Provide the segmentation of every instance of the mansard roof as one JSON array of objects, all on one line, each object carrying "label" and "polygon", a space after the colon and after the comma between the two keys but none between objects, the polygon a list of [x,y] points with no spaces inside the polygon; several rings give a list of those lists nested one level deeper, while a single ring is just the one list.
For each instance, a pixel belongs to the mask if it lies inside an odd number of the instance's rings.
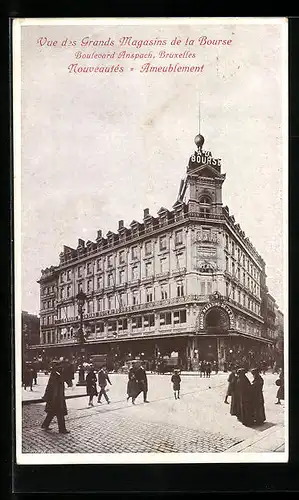
[{"label": "mansard roof", "polygon": [[163,214],[161,213],[169,212],[169,210],[162,206],[157,213],[159,214],[157,215]]}]

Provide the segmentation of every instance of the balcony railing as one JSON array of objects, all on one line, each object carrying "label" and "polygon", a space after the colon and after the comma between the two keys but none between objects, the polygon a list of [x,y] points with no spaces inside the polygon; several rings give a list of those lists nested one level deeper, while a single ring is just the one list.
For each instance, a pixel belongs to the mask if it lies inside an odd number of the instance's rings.
[{"label": "balcony railing", "polygon": [[[188,296],[177,297],[139,304],[132,305],[128,306],[123,306],[118,308],[90,313],[84,314],[84,320],[93,319],[99,319],[104,318],[117,314],[129,313],[133,312],[153,310],[157,308],[163,308],[168,306],[186,304],[193,302],[204,302],[208,300],[208,296],[196,295],[186,295]],[[54,322],[57,324],[61,324],[79,321],[79,316],[69,318],[59,319]]]},{"label": "balcony railing", "polygon": [[176,277],[179,276],[186,274],[186,267],[183,267],[183,268],[176,270],[172,271],[172,276]]},{"label": "balcony railing", "polygon": [[170,272],[168,271],[166,272],[164,272],[156,274],[155,277],[158,280],[165,279],[169,278],[170,274]]}]

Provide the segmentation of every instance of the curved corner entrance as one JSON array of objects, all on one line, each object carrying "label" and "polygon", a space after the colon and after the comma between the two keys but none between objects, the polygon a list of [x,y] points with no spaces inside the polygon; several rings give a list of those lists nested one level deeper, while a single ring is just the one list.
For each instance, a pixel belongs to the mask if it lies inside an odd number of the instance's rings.
[{"label": "curved corner entrance", "polygon": [[226,332],[230,327],[230,321],[228,313],[223,309],[218,307],[214,307],[209,309],[205,316],[204,321],[204,328],[207,332],[216,333]]},{"label": "curved corner entrance", "polygon": [[206,304],[203,308],[199,316],[199,326],[198,333],[204,334],[197,337],[197,347],[199,355],[199,359],[217,361],[221,370],[223,368],[226,357],[226,345],[230,330],[235,329],[235,320],[233,312],[225,302],[217,300]]},{"label": "curved corner entrance", "polygon": [[232,311],[228,305],[221,302],[215,303],[209,303],[205,305],[201,312],[199,316],[199,329],[207,331],[211,329],[216,329],[224,331],[234,329],[235,323],[234,315]]}]

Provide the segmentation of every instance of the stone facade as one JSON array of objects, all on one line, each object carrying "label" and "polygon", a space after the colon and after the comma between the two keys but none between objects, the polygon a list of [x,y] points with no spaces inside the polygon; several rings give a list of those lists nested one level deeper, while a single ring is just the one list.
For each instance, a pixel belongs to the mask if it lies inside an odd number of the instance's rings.
[{"label": "stone facade", "polygon": [[254,348],[261,349],[269,340],[264,333],[264,319],[261,308],[266,282],[265,263],[226,207],[222,206],[222,186],[226,175],[221,173],[221,161],[199,147],[190,158],[185,177],[181,182],[178,197],[171,210],[162,207],[155,218],[145,208],[142,223],[134,220],[126,228],[123,220],[119,221],[117,233],[109,231],[104,238],[100,229],[94,242],[79,239],[77,248],[64,246],[59,265],[43,271],[40,279],[41,315],[40,343],[53,352],[70,352],[78,347],[79,314],[76,297],[80,289],[87,295],[84,310],[84,329],[87,335],[86,349],[91,353],[101,353],[111,349],[120,356],[143,354],[148,357],[177,352],[183,366],[189,367],[196,359],[214,359],[223,364],[234,350]]}]

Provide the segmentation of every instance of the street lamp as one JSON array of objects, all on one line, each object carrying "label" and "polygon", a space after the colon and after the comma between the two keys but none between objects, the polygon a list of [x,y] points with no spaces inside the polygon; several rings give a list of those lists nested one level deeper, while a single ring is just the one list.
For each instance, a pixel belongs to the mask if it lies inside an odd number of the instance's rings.
[{"label": "street lamp", "polygon": [[83,366],[84,354],[85,348],[84,350],[85,338],[83,328],[83,314],[84,310],[83,307],[86,300],[86,296],[84,292],[83,292],[81,288],[80,290],[76,297],[78,305],[78,311],[80,318],[80,324],[78,333],[77,333],[80,346],[80,358],[79,375],[79,379],[77,385],[78,386],[85,386],[86,382],[84,376],[85,375]]}]

